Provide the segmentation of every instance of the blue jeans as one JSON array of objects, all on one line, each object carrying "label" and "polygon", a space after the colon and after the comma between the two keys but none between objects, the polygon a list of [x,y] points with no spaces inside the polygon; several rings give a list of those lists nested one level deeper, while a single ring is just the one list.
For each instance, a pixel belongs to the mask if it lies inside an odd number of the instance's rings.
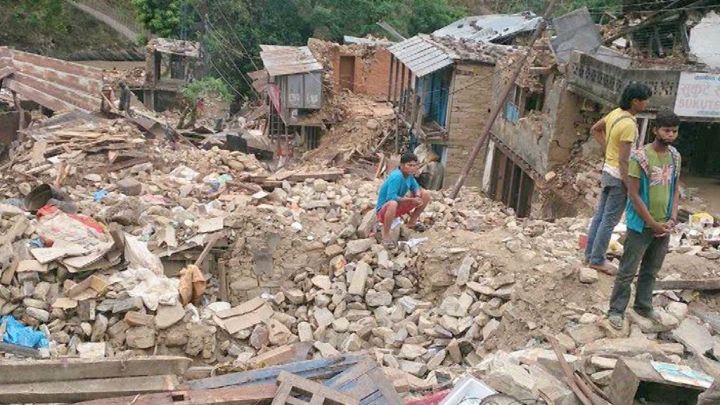
[{"label": "blue jeans", "polygon": [[627,190],[621,179],[618,179],[604,172],[603,171],[601,179],[601,185],[602,189],[597,210],[592,220],[588,233],[587,246],[585,252],[585,258],[590,264],[599,265],[605,261],[605,256],[611,237],[613,230],[620,220],[627,201]]}]

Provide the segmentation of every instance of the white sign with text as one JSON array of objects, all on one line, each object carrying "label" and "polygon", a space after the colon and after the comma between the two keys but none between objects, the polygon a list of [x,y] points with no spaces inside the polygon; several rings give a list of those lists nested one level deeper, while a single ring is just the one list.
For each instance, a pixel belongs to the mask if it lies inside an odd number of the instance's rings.
[{"label": "white sign with text", "polygon": [[681,73],[675,104],[674,112],[681,117],[700,117],[715,118],[720,117],[720,75],[716,74],[685,72]]}]

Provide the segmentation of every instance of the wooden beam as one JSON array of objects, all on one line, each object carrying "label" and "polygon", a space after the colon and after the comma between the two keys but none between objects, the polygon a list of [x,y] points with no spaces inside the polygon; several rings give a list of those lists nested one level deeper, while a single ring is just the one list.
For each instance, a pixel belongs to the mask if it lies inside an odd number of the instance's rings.
[{"label": "wooden beam", "polygon": [[712,278],[708,279],[686,280],[658,280],[655,284],[655,290],[674,290],[678,289],[697,290],[720,290],[720,278]]},{"label": "wooden beam", "polygon": [[72,358],[32,361],[7,361],[0,363],[0,384],[8,384],[76,380],[95,378],[128,377],[171,374],[183,375],[192,362],[190,358],[174,356],[148,356],[123,359],[90,359]]},{"label": "wooden beam", "polygon": [[173,375],[161,375],[157,376],[150,376],[102,379],[89,379],[69,381],[57,381],[11,384],[0,385],[0,403],[41,403],[74,402],[115,397],[136,394],[170,391],[177,389],[178,385],[177,377]]},{"label": "wooden beam", "polygon": [[334,376],[340,372],[366,358],[368,355],[346,355],[342,356],[337,356],[324,359],[303,361],[279,366],[250,371],[229,374],[192,381],[188,384],[191,389],[204,389],[219,388],[233,385],[237,385],[257,383],[265,383],[269,381],[275,381],[279,375],[281,371],[286,371],[300,376],[306,378],[329,378]]},{"label": "wooden beam", "polygon": [[234,405],[255,404],[262,401],[272,399],[276,394],[277,390],[276,383],[246,385],[218,389],[198,390],[184,390],[161,393],[129,396],[81,402],[75,405],[126,405],[130,404],[137,405],[186,405],[197,404]]},{"label": "wooden beam", "polygon": [[0,353],[8,353],[24,357],[39,358],[41,357],[39,351],[35,349],[13,344],[0,342]]}]

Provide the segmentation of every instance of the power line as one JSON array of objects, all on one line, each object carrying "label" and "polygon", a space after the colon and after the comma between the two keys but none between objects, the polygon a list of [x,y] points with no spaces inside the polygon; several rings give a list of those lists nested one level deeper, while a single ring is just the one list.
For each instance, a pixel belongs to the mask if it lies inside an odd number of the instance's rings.
[{"label": "power line", "polygon": [[260,70],[254,62],[253,58],[248,55],[251,55],[250,54],[247,49],[244,45],[242,41],[235,33],[232,29],[232,25],[231,24],[222,12],[218,14],[220,14],[223,20],[228,26],[233,37],[237,40],[238,44],[242,47],[245,54],[249,56],[251,62],[256,71]]}]

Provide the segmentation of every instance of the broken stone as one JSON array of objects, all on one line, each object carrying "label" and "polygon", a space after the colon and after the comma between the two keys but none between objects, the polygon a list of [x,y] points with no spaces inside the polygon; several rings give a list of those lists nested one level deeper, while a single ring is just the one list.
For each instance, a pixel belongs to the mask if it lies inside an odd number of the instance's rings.
[{"label": "broken stone", "polygon": [[517,398],[535,398],[537,394],[535,390],[536,380],[524,368],[518,365],[504,361],[499,364],[494,365],[494,366],[483,381],[496,390],[507,394]]},{"label": "broken stone", "polygon": [[413,360],[424,355],[427,351],[425,348],[419,345],[409,344],[403,344],[400,351],[400,357],[411,360]]},{"label": "broken stone", "polygon": [[118,181],[116,184],[118,187],[119,191],[126,195],[131,196],[136,196],[141,194],[142,190],[142,184],[133,178],[128,177]]},{"label": "broken stone", "polygon": [[688,308],[687,304],[679,302],[671,301],[667,306],[667,312],[674,316],[678,321],[682,321],[686,316],[688,312]]},{"label": "broken stone", "polygon": [[[667,325],[665,325],[661,322],[657,322],[651,319],[642,316],[638,314],[634,310],[631,309],[627,311],[629,320],[633,323],[638,325],[643,333],[657,333],[667,331],[672,329],[678,324],[677,320],[673,318],[673,321],[666,320],[665,324],[666,323],[670,323]],[[668,318],[672,316],[663,312]],[[658,311],[658,316],[662,313]]]},{"label": "broken stone", "polygon": [[326,308],[322,308],[316,307],[315,308],[313,315],[319,328],[325,328],[331,324],[335,320],[333,313]]},{"label": "broken stone", "polygon": [[440,366],[443,362],[445,359],[447,355],[447,351],[443,349],[441,350],[440,350],[432,356],[432,358],[428,361],[427,366],[429,370],[434,370]]},{"label": "broken stone", "polygon": [[356,333],[352,333],[345,339],[341,345],[341,350],[344,352],[353,352],[358,351],[362,349],[363,342],[361,338]]},{"label": "broken stone", "polygon": [[347,318],[340,318],[338,319],[337,319],[332,322],[332,326],[335,331],[339,333],[343,333],[347,331],[350,325],[350,323]]},{"label": "broken stone", "polygon": [[305,296],[304,292],[298,289],[291,289],[284,292],[285,296],[291,304],[299,305],[303,304],[305,301]]},{"label": "broken stone", "polygon": [[604,332],[602,331],[600,327],[595,324],[582,324],[569,328],[566,332],[576,343],[579,346],[584,345],[597,340],[605,336]]},{"label": "broken stone", "polygon": [[131,326],[153,326],[155,320],[153,316],[135,311],[128,311],[125,315],[124,319],[126,323],[127,323]]},{"label": "broken stone", "polygon": [[458,317],[463,317],[467,315],[467,309],[464,309],[461,305],[458,298],[454,296],[449,296],[444,299],[439,308],[440,312],[451,316]]},{"label": "broken stone", "polygon": [[371,239],[359,239],[357,240],[352,240],[347,242],[345,250],[345,256],[353,256],[368,251],[375,242]]},{"label": "broken stone", "polygon": [[104,335],[107,330],[108,326],[108,320],[105,316],[101,314],[97,314],[95,322],[93,326],[91,337],[91,342],[99,342],[103,340]]},{"label": "broken stone", "polygon": [[463,286],[467,284],[470,279],[470,275],[472,267],[475,263],[475,261],[470,255],[466,255],[463,259],[460,266],[457,271],[456,285]]},{"label": "broken stone", "polygon": [[307,322],[300,322],[297,327],[298,331],[299,339],[302,342],[310,342],[314,340],[311,324]]},{"label": "broken stone", "polygon": [[611,370],[615,368],[617,361],[617,359],[608,358],[599,356],[592,356],[590,360],[591,365],[597,369],[606,370]]},{"label": "broken stone", "polygon": [[184,318],[186,312],[181,303],[173,306],[161,305],[158,307],[156,316],[155,317],[155,323],[158,329],[166,329],[174,325],[178,322]]},{"label": "broken stone", "polygon": [[370,237],[377,223],[377,216],[376,211],[372,209],[365,213],[357,230],[357,235],[361,238],[366,238]]},{"label": "broken stone", "polygon": [[612,375],[614,371],[612,370],[605,370],[603,371],[597,372],[590,375],[590,377],[592,381],[599,385],[604,386],[610,385],[611,381]]},{"label": "broken stone", "polygon": [[31,317],[41,322],[42,323],[46,323],[48,322],[50,317],[50,313],[47,311],[39,308],[29,307],[25,309],[26,314]]},{"label": "broken stone", "polygon": [[597,282],[599,279],[597,271],[593,269],[586,267],[582,267],[579,272],[579,282],[589,284]]},{"label": "broken stone", "polygon": [[689,318],[685,318],[676,329],[672,331],[672,338],[681,343],[693,352],[701,355],[714,347],[715,340],[704,326],[693,319]]},{"label": "broken stone", "polygon": [[421,378],[427,371],[427,368],[425,364],[418,362],[411,361],[407,360],[399,360],[398,362],[401,370]]},{"label": "broken stone", "polygon": [[251,346],[257,350],[259,350],[263,347],[267,346],[270,342],[269,337],[269,330],[264,324],[260,324],[255,326],[249,338],[249,342]]},{"label": "broken stone", "polygon": [[105,357],[106,351],[106,343],[102,342],[98,343],[79,343],[76,348],[77,351],[80,358],[86,358],[90,359],[95,358],[101,358]]},{"label": "broken stone", "polygon": [[389,292],[385,291],[377,291],[370,289],[365,296],[366,304],[371,307],[386,306],[390,305],[392,302],[392,296]]},{"label": "broken stone", "polygon": [[332,288],[332,284],[329,277],[325,275],[317,275],[311,279],[311,282],[317,287],[322,290],[329,290]]},{"label": "broken stone", "polygon": [[317,341],[314,343],[314,347],[320,352],[321,356],[326,358],[329,357],[336,356],[340,354],[341,353],[330,344],[325,342]]},{"label": "broken stone", "polygon": [[154,329],[144,326],[137,327],[133,327],[127,330],[125,334],[128,347],[140,349],[146,349],[154,346],[155,342],[155,333]]},{"label": "broken stone", "polygon": [[491,337],[492,337],[495,331],[496,331],[500,324],[500,322],[495,319],[491,319],[483,328],[482,330],[483,340],[487,340]]},{"label": "broken stone", "polygon": [[285,345],[298,340],[297,336],[293,335],[291,331],[283,324],[275,319],[271,319],[269,325],[269,340],[271,344],[280,346]]},{"label": "broken stone", "polygon": [[363,295],[365,290],[365,285],[367,281],[369,274],[371,270],[369,265],[361,260],[357,265],[354,271],[352,279],[350,285],[348,289],[348,293],[356,295]]}]

